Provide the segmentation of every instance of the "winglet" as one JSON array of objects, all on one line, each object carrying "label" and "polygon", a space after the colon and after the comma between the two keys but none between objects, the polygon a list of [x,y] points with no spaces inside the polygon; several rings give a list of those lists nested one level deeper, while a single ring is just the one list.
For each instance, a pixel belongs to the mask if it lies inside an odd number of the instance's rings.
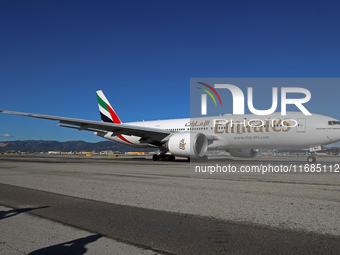
[{"label": "winglet", "polygon": [[104,122],[108,122],[112,123],[121,124],[122,123],[118,116],[115,112],[107,99],[104,94],[101,90],[97,90],[99,91],[96,91],[97,95],[98,104],[101,117],[102,121]]}]

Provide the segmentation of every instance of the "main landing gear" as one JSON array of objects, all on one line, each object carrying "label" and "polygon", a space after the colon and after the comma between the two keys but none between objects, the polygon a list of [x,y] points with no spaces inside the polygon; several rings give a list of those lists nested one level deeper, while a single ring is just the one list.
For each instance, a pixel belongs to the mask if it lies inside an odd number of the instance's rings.
[{"label": "main landing gear", "polygon": [[157,160],[164,161],[175,161],[175,157],[174,155],[160,154],[154,154],[152,159],[154,160],[152,161],[159,161]]}]

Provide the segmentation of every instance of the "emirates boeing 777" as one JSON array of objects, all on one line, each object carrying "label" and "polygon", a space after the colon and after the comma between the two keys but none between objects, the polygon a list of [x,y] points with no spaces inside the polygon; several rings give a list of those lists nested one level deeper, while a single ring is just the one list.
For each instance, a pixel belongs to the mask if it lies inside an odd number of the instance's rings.
[{"label": "emirates boeing 777", "polygon": [[314,114],[307,116],[300,112],[288,112],[284,117],[279,113],[275,113],[269,116],[259,116],[251,114],[245,115],[232,115],[228,114],[221,116],[162,120],[122,123],[120,119],[101,90],[98,90],[97,95],[99,109],[102,121],[95,121],[63,117],[0,110],[0,112],[5,113],[59,121],[61,127],[90,131],[96,135],[116,142],[134,147],[147,148],[159,148],[161,153],[153,155],[153,160],[174,160],[176,156],[189,158],[206,158],[207,150],[227,150],[232,156],[241,157],[256,157],[258,149],[308,149],[311,153],[307,160],[309,162],[315,162],[314,151],[321,150],[321,146],[340,141],[340,121],[324,115]]}]

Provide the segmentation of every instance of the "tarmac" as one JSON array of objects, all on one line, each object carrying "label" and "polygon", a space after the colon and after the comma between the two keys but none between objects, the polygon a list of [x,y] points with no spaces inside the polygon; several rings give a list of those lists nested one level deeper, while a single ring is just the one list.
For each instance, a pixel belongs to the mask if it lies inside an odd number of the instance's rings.
[{"label": "tarmac", "polygon": [[[188,162],[180,159],[174,162],[153,161],[148,157],[134,157],[115,158],[63,156],[10,156],[0,155],[0,254],[7,254],[272,254],[337,254],[340,249],[340,197],[340,170],[336,169],[340,161],[340,157],[319,157],[313,169],[310,164],[305,164],[306,157],[283,157],[243,159],[215,157],[207,162]],[[196,166],[218,166],[234,166],[237,172],[209,173],[198,174],[193,172]],[[248,166],[280,168],[290,167],[291,172],[240,172],[241,168]]]}]

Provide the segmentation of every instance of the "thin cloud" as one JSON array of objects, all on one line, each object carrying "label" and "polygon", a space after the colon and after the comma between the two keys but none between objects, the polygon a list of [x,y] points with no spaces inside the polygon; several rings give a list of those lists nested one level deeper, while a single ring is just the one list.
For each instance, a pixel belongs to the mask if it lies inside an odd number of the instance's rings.
[{"label": "thin cloud", "polygon": [[14,137],[12,135],[8,134],[2,134],[1,137],[7,137],[5,138]]}]

